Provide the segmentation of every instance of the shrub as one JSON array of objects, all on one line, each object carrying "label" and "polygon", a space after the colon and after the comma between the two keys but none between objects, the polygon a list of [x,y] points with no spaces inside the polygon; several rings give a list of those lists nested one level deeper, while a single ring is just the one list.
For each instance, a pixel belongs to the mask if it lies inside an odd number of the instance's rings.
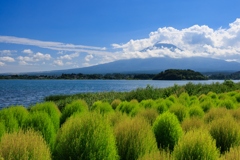
[{"label": "shrub", "polygon": [[205,114],[204,119],[205,122],[209,123],[213,121],[214,120],[225,117],[225,116],[230,115],[229,111],[225,108],[212,108],[209,112]]},{"label": "shrub", "polygon": [[240,122],[240,108],[238,108],[234,110],[230,110],[230,112],[233,117],[236,121]]},{"label": "shrub", "polygon": [[2,138],[1,142],[0,143],[0,157],[4,157],[2,158],[8,160],[26,160],[30,159],[39,160],[51,160],[51,154],[49,149],[44,140],[40,134],[34,131],[30,130],[24,132],[20,130],[19,132],[9,133],[11,134],[5,134]]},{"label": "shrub", "polygon": [[158,115],[158,111],[156,109],[152,108],[146,108],[148,109],[143,109],[137,113],[139,114],[135,115],[138,116],[142,117],[151,125],[153,124],[156,119]]},{"label": "shrub", "polygon": [[0,122],[2,122],[3,123],[5,127],[5,131],[9,133],[16,131],[19,129],[18,121],[14,117],[13,112],[12,114],[8,108],[3,108],[5,109],[0,110]]},{"label": "shrub", "polygon": [[159,115],[153,125],[153,129],[157,142],[159,148],[168,148],[171,150],[173,150],[174,145],[176,144],[178,140],[182,135],[182,129],[180,124],[177,118],[174,114],[169,112],[166,112],[161,115]]},{"label": "shrub", "polygon": [[189,112],[188,112],[190,117],[197,117],[202,118],[204,115],[205,114],[203,110],[200,106],[193,106],[189,108]]},{"label": "shrub", "polygon": [[94,103],[91,108],[91,110],[97,111],[99,113],[103,114],[115,111],[111,108],[113,107],[107,102],[98,101],[94,102]]},{"label": "shrub", "polygon": [[235,96],[236,101],[239,103],[240,103],[240,93],[237,93]]},{"label": "shrub", "polygon": [[154,108],[156,108],[159,114],[160,114],[168,110],[168,106],[167,105],[163,99],[160,99],[156,100],[156,102]]},{"label": "shrub", "polygon": [[231,147],[230,150],[223,155],[221,156],[221,160],[239,160],[240,154],[240,146],[236,146],[238,147]]},{"label": "shrub", "polygon": [[24,123],[24,122],[28,116],[29,112],[28,111],[25,107],[21,106],[11,106],[13,107],[9,107],[8,110],[10,113],[8,114],[12,114],[15,119],[17,120],[19,127],[22,127]]},{"label": "shrub", "polygon": [[116,99],[112,101],[111,105],[114,110],[118,107],[117,106],[121,103],[121,100],[120,99]]},{"label": "shrub", "polygon": [[208,100],[204,101],[200,103],[200,107],[202,108],[205,113],[209,111],[210,109],[214,107],[214,105],[212,101],[211,100]]},{"label": "shrub", "polygon": [[1,137],[4,135],[5,131],[5,127],[4,123],[0,122],[0,140],[1,142]]},{"label": "shrub", "polygon": [[43,102],[45,103],[41,103],[34,105],[36,106],[31,107],[30,110],[32,112],[38,111],[42,111],[47,113],[51,119],[54,125],[55,131],[56,132],[57,132],[60,126],[60,119],[61,113],[57,107],[53,102]]},{"label": "shrub", "polygon": [[217,160],[219,156],[219,154],[218,150],[215,145],[215,141],[213,140],[211,136],[207,131],[201,130],[192,130],[188,132],[187,132],[179,141],[177,145],[174,147],[173,156],[175,159],[180,160]]},{"label": "shrub", "polygon": [[107,160],[111,160],[118,159],[116,144],[113,131],[109,124],[100,114],[94,113],[87,113],[83,114],[77,114],[73,116],[67,121],[63,125],[60,129],[57,136],[56,145],[54,153],[54,159],[74,159],[95,160],[100,160],[104,159]]},{"label": "shrub", "polygon": [[106,118],[109,122],[111,126],[115,126],[116,125],[120,122],[126,119],[130,118],[126,113],[118,112],[120,111],[116,111],[114,112],[109,113],[111,114],[104,115],[105,117],[103,118]]},{"label": "shrub", "polygon": [[140,102],[141,103],[139,104],[145,108],[153,108],[151,107],[155,106],[155,101],[151,99],[147,99],[149,100],[143,100]]},{"label": "shrub", "polygon": [[203,120],[198,117],[190,117],[192,118],[185,119],[182,123],[181,125],[183,130],[186,132],[193,129],[197,129],[203,127],[204,125],[204,124]]},{"label": "shrub", "polygon": [[226,117],[219,119],[214,120],[211,124],[210,126],[210,130],[209,131],[211,135],[216,141],[216,146],[220,149],[221,153],[222,153],[229,150],[230,148],[236,146],[240,144],[240,129],[238,123],[234,121],[234,119],[230,116],[226,116]]},{"label": "shrub", "polygon": [[188,108],[187,108],[184,106],[180,104],[175,104],[169,108],[169,110],[170,112],[175,114],[180,122],[182,122],[186,117],[187,119],[188,113]]},{"label": "shrub", "polygon": [[42,112],[38,111],[40,112],[34,112],[30,114],[29,115],[25,122],[24,126],[23,127],[25,130],[32,129],[41,133],[43,137],[46,141],[50,148],[51,149],[53,149],[56,136],[56,134],[54,126],[49,116],[46,112]]},{"label": "shrub", "polygon": [[190,99],[190,105],[188,106],[199,105],[200,102],[199,101],[197,97],[198,96],[191,96]]},{"label": "shrub", "polygon": [[88,106],[84,100],[74,100],[76,101],[71,102],[73,103],[67,104],[65,108],[63,108],[62,114],[60,120],[60,124],[63,124],[67,119],[68,118],[72,115],[76,113],[79,113],[88,111]]},{"label": "shrub", "polygon": [[139,117],[136,117],[132,119],[125,119],[127,120],[121,122],[117,125],[115,127],[115,135],[117,143],[118,152],[121,160],[127,160],[131,159],[132,160],[136,160],[144,155],[148,153],[155,152],[157,151],[157,144],[153,133],[151,129],[151,126],[143,119]]},{"label": "shrub", "polygon": [[224,107],[228,109],[235,109],[236,108],[234,103],[230,100],[228,99],[224,99],[226,100],[221,100],[219,104],[219,107]]},{"label": "shrub", "polygon": [[124,101],[120,103],[117,108],[117,111],[122,111],[120,112],[125,113],[129,115],[130,115],[130,113],[135,109],[136,111],[139,107],[139,103],[134,101],[129,102],[125,101]]},{"label": "shrub", "polygon": [[206,95],[212,99],[216,100],[217,98],[218,100],[218,95],[217,94],[213,92],[210,92]]},{"label": "shrub", "polygon": [[173,160],[172,156],[171,155],[170,151],[160,150],[160,152],[149,153],[138,159],[139,160]]},{"label": "shrub", "polygon": [[190,98],[188,94],[189,93],[184,92],[182,93],[181,93],[178,100],[181,104],[185,106],[189,106],[190,104]]}]

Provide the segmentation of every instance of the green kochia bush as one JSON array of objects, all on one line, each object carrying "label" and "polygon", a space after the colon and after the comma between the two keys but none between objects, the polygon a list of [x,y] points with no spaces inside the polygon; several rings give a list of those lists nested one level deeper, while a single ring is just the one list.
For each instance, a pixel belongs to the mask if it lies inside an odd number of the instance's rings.
[{"label": "green kochia bush", "polygon": [[54,127],[53,122],[52,122],[50,117],[49,116],[46,112],[42,112],[38,111],[40,112],[34,112],[30,114],[29,115],[25,122],[24,127],[23,127],[25,130],[32,129],[41,133],[43,137],[46,141],[47,143],[50,147],[50,149],[53,149],[56,136],[55,128]]},{"label": "green kochia bush", "polygon": [[0,140],[1,142],[1,137],[4,135],[5,131],[5,127],[4,123],[0,122]]},{"label": "green kochia bush", "polygon": [[12,114],[8,108],[3,108],[5,109],[0,110],[0,122],[4,124],[5,128],[5,131],[10,133],[15,131],[19,130],[19,127],[17,119],[14,117],[13,112]]},{"label": "green kochia bush", "polygon": [[169,112],[166,112],[159,116],[158,116],[156,120],[153,125],[153,129],[157,142],[159,148],[168,148],[171,150],[173,150],[174,146],[177,142],[180,137],[182,136],[183,132],[180,124],[177,118],[174,114]]},{"label": "green kochia bush", "polygon": [[74,114],[88,111],[88,106],[84,100],[74,100],[76,101],[71,102],[73,103],[67,104],[65,108],[63,108],[62,114],[60,120],[60,124],[63,124],[67,119],[68,118],[72,115]]},{"label": "green kochia bush", "polygon": [[78,114],[74,115],[67,121],[63,125],[60,129],[57,136],[56,145],[54,152],[54,159],[75,160],[81,159],[86,160],[114,160],[118,159],[116,144],[113,131],[109,124],[107,120],[103,118],[100,114],[94,113],[87,113],[83,114]]},{"label": "green kochia bush", "polygon": [[21,131],[8,134],[10,133],[4,135],[0,143],[0,157],[1,157],[6,160],[51,160],[51,154],[49,148],[44,140],[40,134],[34,131],[30,130],[24,132],[20,130]]},{"label": "green kochia bush", "polygon": [[189,112],[188,112],[190,117],[197,117],[202,118],[204,116],[204,112],[203,109],[199,106],[192,106],[189,108]]},{"label": "green kochia bush", "polygon": [[96,102],[92,105],[91,110],[95,111],[99,113],[103,114],[107,113],[112,112],[114,111],[111,105],[107,102],[98,101]]},{"label": "green kochia bush", "polygon": [[55,131],[56,132],[58,131],[60,124],[60,119],[61,113],[57,107],[53,102],[43,102],[45,103],[41,103],[34,105],[36,106],[31,107],[30,111],[33,112],[38,111],[42,111],[47,113],[51,119],[54,125]]},{"label": "green kochia bush", "polygon": [[219,119],[214,120],[211,124],[210,127],[210,133],[212,137],[216,140],[216,144],[219,149],[220,149],[221,153],[226,152],[224,151],[229,151],[230,147],[238,146],[240,143],[240,131],[239,124],[230,116],[226,116],[226,117]]},{"label": "green kochia bush", "polygon": [[188,108],[180,104],[175,104],[173,105],[169,108],[169,110],[170,112],[175,114],[180,122],[181,122],[186,118],[188,117]]},{"label": "green kochia bush", "polygon": [[122,111],[120,112],[125,113],[129,115],[133,114],[137,113],[136,112],[140,107],[139,108],[139,103],[136,101],[126,102],[128,101],[124,101],[120,103],[117,108],[117,111]]},{"label": "green kochia bush", "polygon": [[7,109],[10,115],[11,113],[16,120],[17,120],[19,127],[22,127],[24,123],[24,122],[28,116],[29,112],[28,111],[25,107],[21,106],[14,106],[7,108]]},{"label": "green kochia bush", "polygon": [[188,132],[179,140],[178,144],[174,147],[173,155],[176,160],[217,160],[219,156],[219,152],[217,148],[216,147],[215,142],[207,131],[203,130],[192,130]]},{"label": "green kochia bush", "polygon": [[150,126],[142,117],[136,117],[132,119],[126,119],[119,123],[115,126],[115,135],[117,143],[118,151],[121,160],[136,160],[140,158],[146,154],[157,152],[157,145],[156,140]]}]

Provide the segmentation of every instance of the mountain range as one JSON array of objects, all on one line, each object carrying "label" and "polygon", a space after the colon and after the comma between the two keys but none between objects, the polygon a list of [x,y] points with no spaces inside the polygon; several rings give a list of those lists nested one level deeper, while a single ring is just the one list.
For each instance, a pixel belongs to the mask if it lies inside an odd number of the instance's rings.
[{"label": "mountain range", "polygon": [[149,73],[154,74],[158,73],[167,69],[189,69],[203,73],[210,72],[236,72],[240,70],[240,63],[236,62],[228,62],[224,60],[209,58],[198,57],[182,58],[176,58],[162,57],[160,58],[150,58],[142,59],[138,58],[134,59],[130,59],[120,60],[104,64],[101,64],[93,66],[83,68],[79,68],[64,70],[60,70],[47,72],[43,72],[40,74],[63,74],[61,73],[69,74],[74,73],[91,74],[95,74],[118,73]]}]

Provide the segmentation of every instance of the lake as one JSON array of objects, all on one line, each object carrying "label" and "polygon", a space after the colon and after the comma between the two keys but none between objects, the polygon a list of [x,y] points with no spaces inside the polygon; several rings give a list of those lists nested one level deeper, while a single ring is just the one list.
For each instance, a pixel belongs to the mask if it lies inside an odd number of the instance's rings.
[{"label": "lake", "polygon": [[[163,88],[171,86],[175,84],[179,85],[183,85],[189,82],[191,82],[195,84],[199,83],[203,83],[210,84],[216,82],[222,83],[224,80],[217,80],[195,81],[164,81],[142,80],[0,80],[0,108],[7,107],[13,105],[22,105],[28,107],[36,103],[44,101],[44,97],[51,95],[68,94],[72,94],[88,92],[93,92],[116,91],[130,91],[139,88],[144,88],[148,85],[159,88]],[[238,80],[234,82],[239,82]]]}]

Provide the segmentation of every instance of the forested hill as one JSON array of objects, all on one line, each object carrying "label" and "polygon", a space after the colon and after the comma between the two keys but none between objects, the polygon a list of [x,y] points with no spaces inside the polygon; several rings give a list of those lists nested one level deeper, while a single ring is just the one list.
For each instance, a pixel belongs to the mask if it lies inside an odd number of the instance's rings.
[{"label": "forested hill", "polygon": [[167,70],[166,70],[156,75],[153,79],[154,80],[204,80],[208,78],[206,77],[200,73],[189,69],[185,70],[175,69],[169,69]]}]

